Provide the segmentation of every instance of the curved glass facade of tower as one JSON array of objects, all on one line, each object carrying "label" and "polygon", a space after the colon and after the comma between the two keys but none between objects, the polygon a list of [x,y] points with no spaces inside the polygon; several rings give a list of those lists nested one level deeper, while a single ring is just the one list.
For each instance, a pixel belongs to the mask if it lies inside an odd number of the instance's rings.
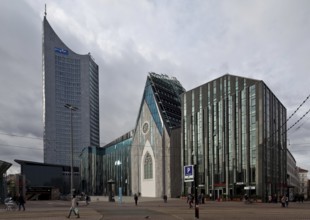
[{"label": "curved glass facade of tower", "polygon": [[[99,70],[98,66],[94,61],[90,54],[82,55],[77,54],[68,48],[57,35],[52,28],[44,16],[43,27],[43,46],[42,50],[43,56],[43,111],[44,133],[44,162],[53,164],[70,165],[71,161],[71,143],[73,146],[74,162],[74,166],[78,166],[79,162],[78,157],[84,147],[89,146],[99,147]],[[66,103],[78,109],[74,111],[64,107]]]}]

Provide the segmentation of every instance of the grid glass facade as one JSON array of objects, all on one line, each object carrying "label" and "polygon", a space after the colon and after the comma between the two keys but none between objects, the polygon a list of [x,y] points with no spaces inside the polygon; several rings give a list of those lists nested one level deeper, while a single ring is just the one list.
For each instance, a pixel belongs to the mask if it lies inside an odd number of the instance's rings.
[{"label": "grid glass facade", "polygon": [[88,195],[102,195],[103,193],[103,156],[105,152],[105,149],[100,147],[85,147],[80,155],[80,162],[81,160],[80,169],[80,177],[81,175],[80,184],[80,192],[82,192]]},{"label": "grid glass facade", "polygon": [[[182,139],[183,165],[198,164],[198,182],[201,191],[208,195],[210,194],[213,199],[222,197],[226,198],[239,197],[247,193],[264,199],[269,195],[285,193],[286,186],[286,109],[262,81],[250,79],[230,75],[226,75],[185,93],[182,96]],[[191,184],[184,184],[184,193],[189,188]]]},{"label": "grid glass facade", "polygon": [[131,169],[130,165],[131,161],[130,152],[131,148],[133,131],[131,131],[122,136],[111,143],[105,146],[104,145],[105,153],[103,159],[103,191],[104,195],[118,195],[119,193],[118,189],[121,187],[122,191],[122,195],[127,195],[127,196],[131,195]]}]

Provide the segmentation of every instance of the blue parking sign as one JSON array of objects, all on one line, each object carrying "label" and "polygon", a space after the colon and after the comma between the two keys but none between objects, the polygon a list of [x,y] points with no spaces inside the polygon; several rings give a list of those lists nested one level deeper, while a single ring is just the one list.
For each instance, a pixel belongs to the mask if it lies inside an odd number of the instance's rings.
[{"label": "blue parking sign", "polygon": [[190,182],[194,181],[194,165],[188,165],[184,166],[184,182]]}]

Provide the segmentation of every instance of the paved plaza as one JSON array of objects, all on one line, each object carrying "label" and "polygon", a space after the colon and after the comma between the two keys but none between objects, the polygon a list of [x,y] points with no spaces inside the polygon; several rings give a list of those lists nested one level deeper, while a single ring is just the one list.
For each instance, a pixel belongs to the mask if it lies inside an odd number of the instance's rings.
[{"label": "paved plaza", "polygon": [[[167,219],[184,220],[191,220],[195,219],[195,212],[194,208],[190,208],[184,199],[168,199],[168,202],[166,203],[159,199],[154,199],[140,198],[136,207],[132,197],[123,198],[123,203],[115,202],[115,203],[103,201],[92,201],[87,207],[84,202],[80,202],[79,206],[81,219],[97,220],[138,219],[154,219],[163,220]],[[288,208],[282,208],[280,203],[275,204],[259,203],[245,204],[242,202],[218,202],[208,201],[204,204],[199,205],[199,219],[217,220],[224,219],[244,219],[249,220],[253,219],[262,220],[268,219],[273,220],[279,219],[280,220],[310,219],[310,202],[298,203],[290,203]],[[70,201],[28,201],[26,204],[26,211],[9,211],[5,210],[3,205],[0,205],[0,219],[40,219],[45,220],[66,219],[70,205]],[[71,218],[76,219],[72,215]]]}]

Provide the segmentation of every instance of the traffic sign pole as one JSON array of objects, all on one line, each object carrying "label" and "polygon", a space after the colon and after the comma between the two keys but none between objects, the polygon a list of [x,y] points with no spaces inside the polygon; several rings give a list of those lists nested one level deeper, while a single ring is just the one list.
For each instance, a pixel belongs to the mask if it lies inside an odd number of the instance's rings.
[{"label": "traffic sign pole", "polygon": [[194,165],[194,185],[195,201],[195,218],[198,219],[199,219],[199,208],[198,193],[198,166],[196,165]]}]

